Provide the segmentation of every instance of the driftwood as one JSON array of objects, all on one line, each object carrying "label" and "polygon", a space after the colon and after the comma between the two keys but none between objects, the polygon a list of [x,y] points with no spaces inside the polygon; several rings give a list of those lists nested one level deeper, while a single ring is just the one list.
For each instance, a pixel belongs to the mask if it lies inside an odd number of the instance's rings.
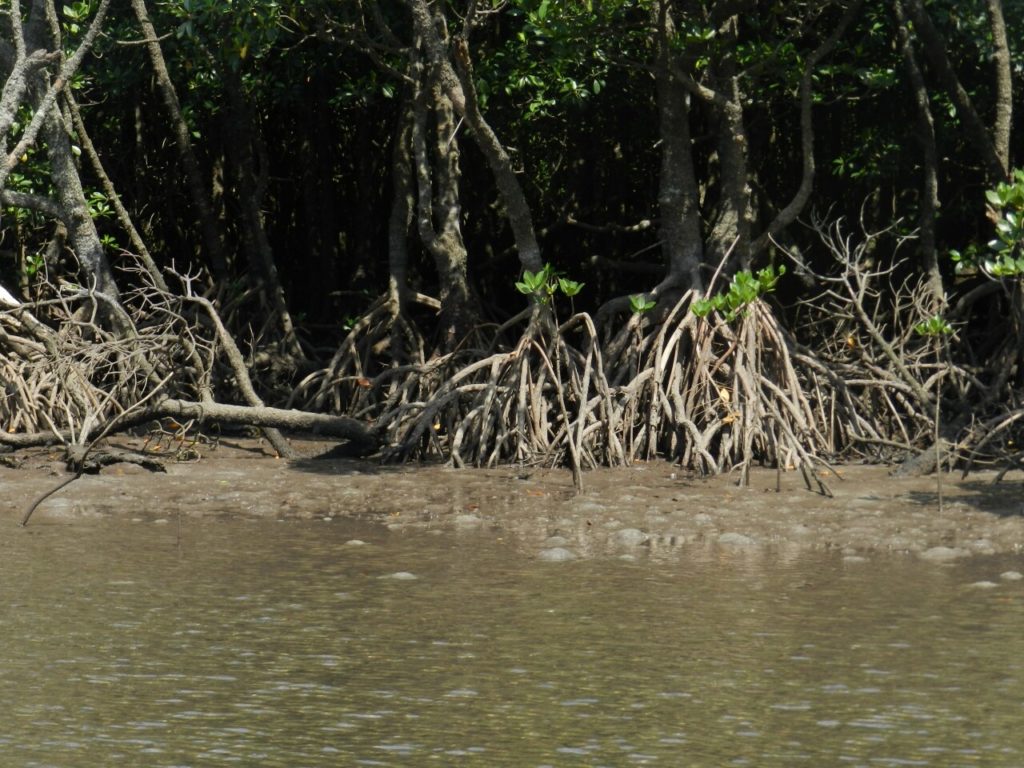
[{"label": "driftwood", "polygon": [[[368,447],[375,447],[380,444],[376,431],[366,424],[350,417],[314,413],[263,406],[258,407],[210,402],[204,403],[170,398],[155,403],[150,407],[139,409],[114,418],[96,430],[100,434],[117,433],[158,419],[173,418],[179,421],[193,420],[199,423],[218,423],[224,425],[265,427],[304,432],[349,440]],[[71,442],[73,437],[67,430],[30,433],[0,433],[0,444],[20,448],[50,445],[56,442]]]}]

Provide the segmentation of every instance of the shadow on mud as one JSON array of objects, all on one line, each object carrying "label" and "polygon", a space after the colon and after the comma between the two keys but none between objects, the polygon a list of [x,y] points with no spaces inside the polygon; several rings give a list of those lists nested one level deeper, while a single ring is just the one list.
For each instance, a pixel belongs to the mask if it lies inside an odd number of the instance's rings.
[{"label": "shadow on mud", "polygon": [[[1005,518],[1015,518],[1024,517],[1024,481],[1012,479],[996,482],[986,479],[959,479],[959,474],[943,477],[943,505],[957,504],[973,508],[979,511]],[[908,500],[922,507],[938,508],[938,496],[936,491],[911,490],[907,494]],[[952,482],[952,478],[956,478],[956,486]]]}]

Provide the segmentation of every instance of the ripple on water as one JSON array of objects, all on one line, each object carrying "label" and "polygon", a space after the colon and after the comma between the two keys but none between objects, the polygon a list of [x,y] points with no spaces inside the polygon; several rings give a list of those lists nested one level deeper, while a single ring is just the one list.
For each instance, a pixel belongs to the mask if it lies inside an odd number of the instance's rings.
[{"label": "ripple on water", "polygon": [[[877,764],[904,758],[1001,766],[1018,765],[1020,696],[1019,586],[1002,577],[998,592],[968,600],[963,585],[994,577],[1013,564],[872,559],[870,568],[844,568],[836,554],[744,556],[719,547],[660,566],[644,556],[637,565],[582,560],[568,568],[547,566],[501,543],[445,533],[441,538],[349,528],[340,520],[330,527],[320,523],[195,525],[179,550],[151,527],[75,527],[75,535],[5,538],[0,573],[4,644],[0,681],[15,707],[0,709],[0,750],[21,765],[165,765],[186,752],[195,764],[292,765],[454,765],[483,768],[499,765],[675,765],[692,750],[695,764],[725,765],[738,758],[754,766]],[[386,586],[377,576],[406,572],[420,576],[419,588]],[[545,517],[522,540],[534,546],[557,529]],[[359,554],[344,546],[356,534],[379,542]],[[610,529],[591,538],[606,544]]]}]

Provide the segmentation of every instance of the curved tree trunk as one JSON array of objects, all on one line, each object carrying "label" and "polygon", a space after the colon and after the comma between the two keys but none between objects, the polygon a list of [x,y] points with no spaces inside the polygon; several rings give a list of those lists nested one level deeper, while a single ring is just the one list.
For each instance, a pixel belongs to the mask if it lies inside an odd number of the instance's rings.
[{"label": "curved tree trunk", "polygon": [[[39,136],[45,144],[51,182],[55,191],[55,201],[68,234],[68,244],[78,261],[86,287],[103,295],[113,305],[119,304],[119,294],[110,265],[89,210],[69,138],[69,129],[55,99],[69,76],[65,74],[69,63],[79,56],[80,50],[69,61],[62,61],[62,72],[52,84],[43,69],[36,69],[28,78],[28,98],[40,122]],[[33,2],[28,24],[24,28],[26,50],[52,50],[59,55],[62,42],[54,37],[58,31],[50,24],[47,2]],[[90,31],[98,33],[107,6],[105,2],[94,18]],[[116,323],[116,317],[107,311],[108,303],[100,301],[99,311],[109,323]]]},{"label": "curved tree trunk", "polygon": [[[1008,167],[977,111],[971,98],[961,83],[949,59],[945,40],[934,24],[921,0],[902,0],[904,11],[912,21],[915,33],[920,40],[927,59],[957,111],[971,142],[986,166],[990,180],[1004,180],[1008,173]],[[1003,119],[1006,127],[1008,148],[1008,113],[1004,113]],[[988,3],[991,12],[993,5],[1002,8],[997,0]]]},{"label": "curved tree trunk", "polygon": [[473,78],[472,65],[466,39],[460,36],[454,40],[453,62],[449,57],[447,35],[438,29],[438,21],[431,12],[426,0],[405,0],[411,11],[416,34],[422,39],[429,64],[436,69],[439,81],[457,113],[465,119],[472,132],[473,139],[485,157],[493,175],[511,227],[521,263],[525,269],[537,271],[543,266],[529,205],[506,150],[480,110]]},{"label": "curved tree trunk", "polygon": [[819,62],[832,53],[839,41],[861,10],[864,0],[853,0],[832,32],[806,60],[801,77],[800,94],[800,113],[802,168],[800,183],[792,198],[778,213],[753,243],[751,250],[755,255],[768,246],[772,238],[795,221],[804,210],[812,194],[816,169],[814,153],[815,136],[812,112],[814,72]]},{"label": "curved tree trunk", "polygon": [[211,272],[215,277],[222,278],[227,275],[228,269],[223,246],[223,240],[217,221],[211,196],[205,184],[198,160],[194,151],[188,126],[184,119],[176,91],[164,59],[159,37],[143,0],[131,0],[131,5],[144,39],[145,45],[164,105],[170,118],[172,133],[181,163],[185,171],[185,179],[199,218],[200,232]]},{"label": "curved tree trunk", "polygon": [[81,111],[72,93],[67,92],[64,99],[65,103],[84,153],[89,160],[106,196],[115,210],[120,224],[128,236],[136,257],[152,282],[153,286],[164,293],[168,293],[168,286],[123,203],[107,172],[86,128]]},{"label": "curved tree trunk", "polygon": [[261,207],[267,170],[257,163],[256,152],[255,118],[243,92],[243,86],[239,73],[233,72],[223,78],[226,101],[225,129],[227,150],[234,172],[241,239],[253,275],[259,282],[264,295],[276,314],[281,336],[282,349],[295,359],[303,359],[305,355],[298,340],[279,277],[272,249],[264,227]]},{"label": "curved tree trunk", "polygon": [[[442,349],[449,350],[472,328],[480,317],[468,279],[468,254],[463,240],[460,223],[461,209],[459,191],[459,157],[453,108],[450,100],[431,70],[414,63],[413,71],[420,75],[413,98],[412,142],[417,184],[417,227],[421,240],[433,257],[439,280],[441,308],[440,327]],[[434,142],[427,142],[431,134]]]}]

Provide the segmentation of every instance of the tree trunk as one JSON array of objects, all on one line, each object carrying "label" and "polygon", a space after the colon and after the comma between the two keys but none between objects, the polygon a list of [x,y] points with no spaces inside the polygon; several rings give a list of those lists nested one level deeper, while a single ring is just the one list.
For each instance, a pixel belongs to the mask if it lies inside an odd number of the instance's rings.
[{"label": "tree trunk", "polygon": [[800,93],[800,114],[802,169],[800,183],[792,198],[777,214],[752,245],[751,250],[755,255],[768,247],[774,237],[796,220],[806,207],[813,191],[816,168],[814,153],[815,136],[812,111],[814,72],[818,63],[832,52],[840,39],[861,10],[864,0],[853,0],[834,29],[806,60],[801,78]]},{"label": "tree trunk", "polygon": [[[44,70],[38,68],[29,77],[28,95],[33,107],[42,118],[40,136],[45,144],[51,182],[55,191],[56,202],[62,213],[61,218],[67,229],[69,246],[77,259],[85,286],[103,295],[114,304],[119,304],[119,294],[111,268],[90,213],[73,154],[68,129],[63,115],[56,105],[56,87],[52,86]],[[48,19],[46,3],[34,2],[30,19],[24,30],[26,50],[61,50],[61,41],[54,38],[55,30],[44,19]],[[106,306],[101,301],[100,313],[110,321]]]},{"label": "tree trunk", "polygon": [[1002,6],[1002,0],[987,0],[986,4],[993,44],[993,62],[995,66],[995,118],[992,133],[995,153],[1004,169],[1009,170],[1013,99],[1012,71],[1011,57],[1007,39],[1007,33]]},{"label": "tree trunk", "polygon": [[659,117],[659,134],[661,142],[661,160],[658,198],[660,217],[659,233],[668,268],[667,280],[699,291],[703,291],[703,278],[700,271],[704,260],[704,250],[699,209],[699,195],[692,154],[692,144],[689,121],[689,95],[683,87],[669,72],[668,59],[675,28],[667,2],[662,2],[652,12],[658,49],[655,71]]},{"label": "tree trunk", "polygon": [[[0,172],[0,191],[9,174],[38,136],[45,144],[51,182],[55,191],[53,200],[34,195],[27,196],[22,200],[35,208],[56,215],[67,229],[68,243],[77,259],[84,284],[107,299],[109,303],[100,300],[99,310],[107,324],[116,323],[116,318],[107,311],[108,306],[119,304],[119,294],[111,268],[90,213],[77,168],[63,115],[57,106],[57,98],[72,75],[78,68],[101,27],[110,1],[102,2],[78,49],[70,57],[64,58],[55,19],[51,16],[52,4],[42,0],[34,0],[26,23],[22,27],[19,8],[12,6],[11,13],[18,12],[20,17],[11,21],[16,53],[11,75],[5,83],[0,103],[0,142],[6,143],[6,133],[20,104],[28,101],[35,113],[18,143],[6,157]],[[45,68],[48,63],[60,61],[60,73],[51,80]],[[6,200],[12,200],[10,193],[3,193]]]},{"label": "tree trunk", "polygon": [[67,91],[64,99],[81,146],[103,188],[104,193],[115,210],[120,224],[128,236],[136,257],[155,288],[164,293],[170,293],[167,284],[123,203],[108,174],[86,128],[80,109],[72,93]]},{"label": "tree trunk", "polygon": [[[455,135],[456,125],[451,101],[436,76],[436,67],[422,67],[414,55],[413,73],[418,76],[413,99],[412,141],[417,183],[417,228],[423,244],[433,256],[440,284],[441,316],[440,320],[441,348],[447,350],[453,348],[478,318],[467,275],[468,255],[461,233],[460,218],[458,147]],[[428,135],[432,133],[434,141],[428,145]],[[429,126],[431,113],[433,117],[433,132]]]},{"label": "tree trunk", "polygon": [[226,99],[225,130],[227,150],[234,172],[241,239],[252,273],[277,317],[283,350],[295,359],[303,359],[305,355],[298,341],[279,277],[270,243],[264,228],[261,207],[267,170],[258,166],[255,155],[256,136],[254,122],[255,118],[243,92],[241,77],[237,71],[225,75],[224,84]]},{"label": "tree trunk", "polygon": [[408,278],[409,251],[408,240],[415,205],[413,171],[412,138],[414,114],[413,95],[407,92],[403,99],[392,143],[391,167],[392,201],[388,223],[389,297],[396,313],[404,311],[409,291]]},{"label": "tree trunk", "polygon": [[937,257],[935,237],[935,224],[940,204],[938,192],[938,158],[933,119],[926,85],[916,59],[905,16],[899,0],[894,0],[893,10],[897,20],[897,34],[905,68],[916,107],[919,127],[918,133],[923,153],[923,180],[921,193],[919,219],[919,240],[922,263],[926,274],[934,308],[937,312],[945,303],[945,293]]},{"label": "tree trunk", "polygon": [[540,270],[543,265],[532,219],[530,208],[506,150],[480,111],[473,76],[467,41],[463,36],[454,40],[454,67],[447,49],[448,37],[438,30],[438,22],[429,9],[426,0],[406,0],[411,10],[416,33],[422,40],[430,65],[437,68],[438,77],[456,112],[465,119],[472,131],[473,139],[485,157],[493,175],[511,227],[522,267],[534,271]]},{"label": "tree trunk", "polygon": [[969,95],[960,82],[948,57],[946,42],[933,23],[921,0],[902,0],[904,11],[913,22],[915,32],[921,42],[926,57],[954,105],[972,144],[985,164],[990,181],[1007,179],[1008,168],[995,146]]},{"label": "tree trunk", "polygon": [[[738,43],[738,17],[732,16],[720,28],[727,53],[718,60],[712,80],[717,83],[716,91],[723,97],[709,102],[717,123],[719,183],[721,187],[715,220],[709,233],[707,246],[711,260],[721,262],[731,250],[731,261],[738,264],[740,269],[749,269],[752,257],[751,248],[751,237],[753,222],[752,191],[750,186],[747,152],[748,143],[744,121],[743,99],[736,70],[735,54]],[[726,264],[726,273],[733,270]]]},{"label": "tree trunk", "polygon": [[145,45],[162,99],[170,119],[173,136],[180,160],[185,171],[185,179],[199,218],[200,232],[211,272],[216,278],[224,278],[228,272],[221,233],[217,221],[211,196],[204,182],[200,166],[192,145],[189,128],[183,116],[175,88],[166,65],[156,29],[150,18],[144,0],[131,0],[131,4],[144,39]]}]

